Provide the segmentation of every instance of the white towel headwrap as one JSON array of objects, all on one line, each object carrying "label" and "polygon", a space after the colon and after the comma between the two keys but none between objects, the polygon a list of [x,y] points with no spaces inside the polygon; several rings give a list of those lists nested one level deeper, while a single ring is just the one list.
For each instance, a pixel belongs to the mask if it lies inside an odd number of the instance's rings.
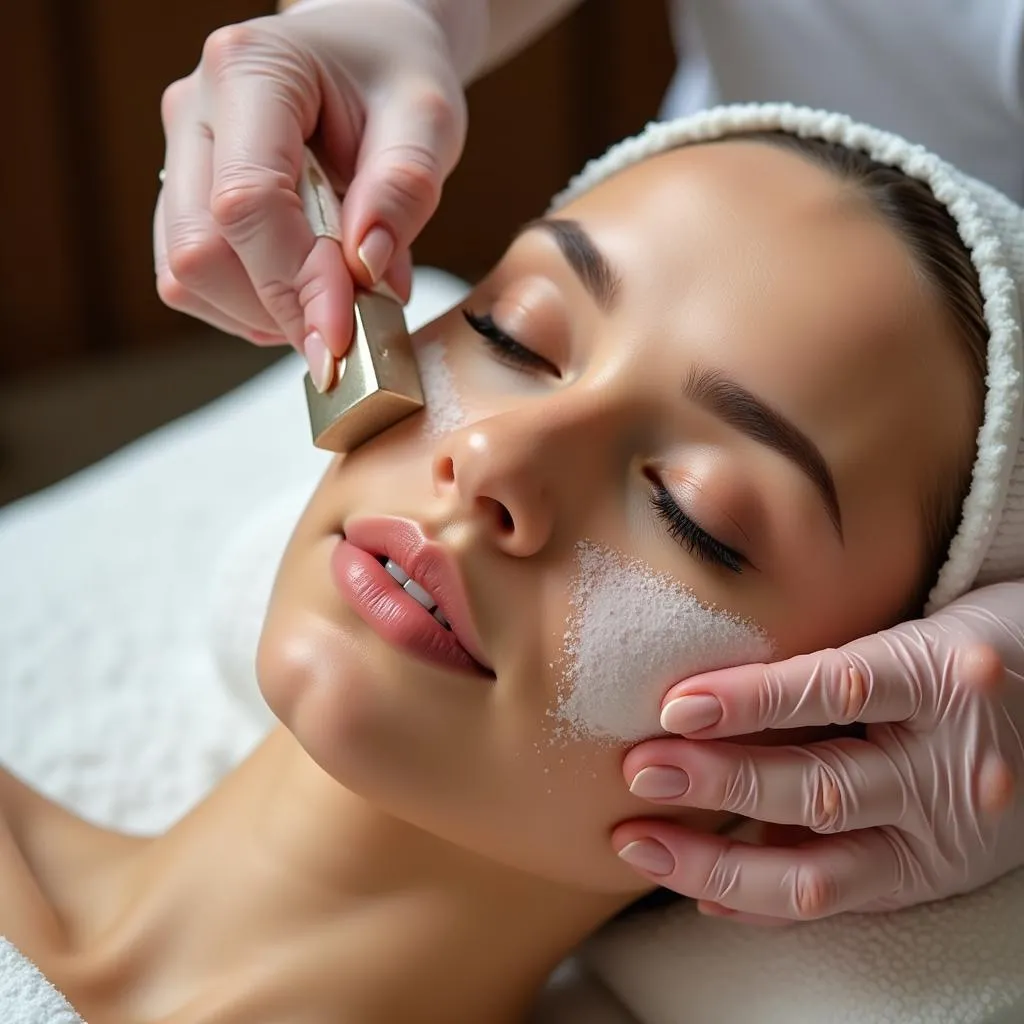
[{"label": "white towel headwrap", "polygon": [[963,503],[960,523],[928,600],[927,611],[933,612],[975,586],[1024,577],[1024,349],[1022,345],[1020,292],[1024,285],[1024,210],[996,190],[964,174],[929,151],[898,136],[855,122],[846,116],[784,104],[755,104],[720,107],[672,121],[650,124],[642,133],[619,143],[586,166],[552,202],[553,211],[622,169],[668,149],[754,131],[779,131],[847,146],[925,183],[950,214],[978,273],[989,331],[985,405],[969,491]]}]

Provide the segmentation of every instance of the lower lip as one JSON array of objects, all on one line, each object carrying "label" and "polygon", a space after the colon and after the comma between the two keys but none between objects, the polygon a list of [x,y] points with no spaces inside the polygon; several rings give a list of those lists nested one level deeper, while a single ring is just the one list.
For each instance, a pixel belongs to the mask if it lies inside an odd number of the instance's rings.
[{"label": "lower lip", "polygon": [[331,568],[335,583],[342,595],[365,623],[388,643],[418,658],[452,669],[479,675],[486,674],[483,669],[458,642],[452,632],[442,627],[422,605],[407,594],[373,555],[340,538],[331,558]]}]

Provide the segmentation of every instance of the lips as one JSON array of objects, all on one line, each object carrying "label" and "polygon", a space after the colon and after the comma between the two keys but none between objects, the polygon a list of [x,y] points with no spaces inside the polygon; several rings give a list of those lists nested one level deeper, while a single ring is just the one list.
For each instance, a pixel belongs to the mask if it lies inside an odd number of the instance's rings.
[{"label": "lips", "polygon": [[[469,662],[458,666],[494,676],[485,659],[472,616],[464,584],[454,559],[442,545],[428,540],[414,521],[390,517],[351,518],[344,526],[344,535],[334,560],[335,574],[342,589],[358,599],[356,610],[387,639],[433,661],[446,663]],[[438,612],[449,625],[449,630],[418,600],[407,593],[381,562],[391,560],[436,602]]]}]

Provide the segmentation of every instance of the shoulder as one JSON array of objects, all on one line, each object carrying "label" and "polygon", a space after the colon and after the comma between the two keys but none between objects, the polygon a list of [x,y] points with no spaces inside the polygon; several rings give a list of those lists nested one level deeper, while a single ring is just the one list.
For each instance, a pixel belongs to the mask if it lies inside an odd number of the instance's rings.
[{"label": "shoulder", "polygon": [[26,784],[12,773],[0,768],[0,933],[36,962],[46,962],[48,952],[66,947],[67,934],[75,929],[82,901],[98,867],[113,862],[140,841],[111,833],[89,824]]},{"label": "shoulder", "polygon": [[56,915],[41,886],[32,862],[33,835],[39,818],[46,813],[45,799],[6,770],[0,769],[0,933],[26,955],[34,959],[48,946],[59,940],[59,927]]}]

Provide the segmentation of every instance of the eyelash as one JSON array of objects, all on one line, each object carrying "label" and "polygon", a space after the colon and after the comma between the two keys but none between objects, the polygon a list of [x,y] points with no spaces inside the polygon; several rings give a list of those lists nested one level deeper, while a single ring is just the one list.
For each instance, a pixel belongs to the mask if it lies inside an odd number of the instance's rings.
[{"label": "eyelash", "polygon": [[[682,545],[696,558],[717,564],[735,573],[743,573],[743,559],[739,554],[710,535],[684,514],[666,489],[655,481],[650,501],[655,512],[667,525],[670,536]],[[560,377],[557,369],[552,364],[518,342],[495,324],[490,314],[478,315],[464,308],[462,313],[467,323],[484,341],[499,360],[517,369],[551,372]]]},{"label": "eyelash", "polygon": [[710,535],[684,514],[667,490],[659,483],[655,482],[651,497],[651,504],[655,512],[668,526],[670,535],[690,552],[695,558],[717,564],[737,574],[743,572],[743,557]]},{"label": "eyelash", "polygon": [[461,311],[464,318],[469,325],[484,341],[486,345],[500,361],[516,369],[546,372],[561,377],[559,370],[550,362],[524,346],[498,327],[490,314],[478,315],[465,308]]}]

